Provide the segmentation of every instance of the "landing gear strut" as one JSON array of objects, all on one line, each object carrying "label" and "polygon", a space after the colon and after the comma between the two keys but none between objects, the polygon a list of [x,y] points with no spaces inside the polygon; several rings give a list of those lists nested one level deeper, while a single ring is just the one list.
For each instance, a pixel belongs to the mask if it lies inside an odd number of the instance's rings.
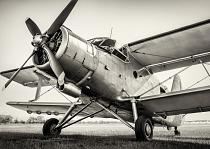
[{"label": "landing gear strut", "polygon": [[140,141],[151,141],[153,137],[153,126],[150,118],[148,118],[145,116],[139,116],[135,123],[135,129],[136,139]]},{"label": "landing gear strut", "polygon": [[180,136],[181,132],[180,134],[180,131],[178,131],[177,127],[174,127],[175,131],[174,129],[174,133],[176,136]]},{"label": "landing gear strut", "polygon": [[43,135],[46,136],[50,136],[54,137],[58,136],[61,132],[62,129],[74,124],[85,119],[89,117],[92,117],[97,114],[103,111],[104,109],[99,110],[91,114],[86,113],[88,114],[87,115],[75,121],[71,122],[72,119],[76,116],[82,112],[94,102],[93,100],[85,105],[71,116],[72,117],[69,117],[72,112],[77,105],[81,105],[81,102],[77,102],[72,104],[69,108],[66,113],[62,119],[63,120],[58,121],[57,119],[53,118],[50,119],[46,121],[43,127]]},{"label": "landing gear strut", "polygon": [[135,126],[135,129],[136,139],[140,141],[151,141],[153,137],[153,125],[151,119],[143,115],[142,115],[138,117],[138,113],[137,109],[136,104],[137,103],[135,99],[133,100],[131,100],[133,114]]},{"label": "landing gear strut", "polygon": [[53,118],[52,118],[48,120],[47,120],[43,126],[43,130],[42,128],[43,134],[45,136],[50,136],[54,137],[58,136],[61,132],[61,129],[56,128],[57,125],[59,121],[57,119]]}]

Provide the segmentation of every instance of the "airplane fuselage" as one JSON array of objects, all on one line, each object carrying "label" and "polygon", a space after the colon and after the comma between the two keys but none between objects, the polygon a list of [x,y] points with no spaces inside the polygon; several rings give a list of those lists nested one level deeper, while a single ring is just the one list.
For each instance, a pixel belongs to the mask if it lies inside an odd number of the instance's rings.
[{"label": "airplane fuselage", "polygon": [[[137,95],[146,91],[156,85],[157,85],[158,81],[153,75],[149,75],[145,77],[141,77],[136,80],[133,75],[133,71],[143,67],[131,56],[130,57],[129,51],[120,51],[112,47],[112,52],[107,52],[95,45],[78,36],[66,27],[61,27],[62,36],[62,40],[59,47],[56,52],[56,58],[58,59],[64,70],[66,75],[65,81],[75,84],[81,88],[87,94],[93,94],[98,97],[111,100],[116,100],[122,97],[126,97],[130,96]],[[34,62],[36,66],[40,69],[49,71],[50,67],[48,62],[41,64],[37,64],[36,57],[34,55]],[[161,89],[156,88],[148,94],[159,94]],[[91,72],[91,77],[86,75]]]}]

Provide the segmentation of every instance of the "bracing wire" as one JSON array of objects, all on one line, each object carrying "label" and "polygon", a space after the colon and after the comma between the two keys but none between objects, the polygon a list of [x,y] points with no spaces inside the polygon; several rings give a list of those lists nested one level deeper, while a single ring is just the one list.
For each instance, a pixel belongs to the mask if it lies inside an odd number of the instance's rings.
[{"label": "bracing wire", "polygon": [[[37,99],[44,95],[45,94],[50,91],[54,88],[56,87],[54,86],[52,86],[52,87],[43,93],[38,96],[37,95]],[[31,101],[32,102],[36,100],[35,98],[29,101]]]},{"label": "bracing wire", "polygon": [[56,88],[54,89],[67,100],[71,103],[73,102],[65,96],[61,91]]}]

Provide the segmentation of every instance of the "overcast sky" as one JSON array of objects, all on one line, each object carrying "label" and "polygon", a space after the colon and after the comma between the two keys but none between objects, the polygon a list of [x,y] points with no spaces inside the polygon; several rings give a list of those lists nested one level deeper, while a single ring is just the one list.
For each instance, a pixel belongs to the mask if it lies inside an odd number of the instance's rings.
[{"label": "overcast sky", "polygon": [[[64,24],[66,26],[83,38],[87,39],[99,36],[109,36],[111,28],[113,27],[113,31],[112,38],[116,39],[119,46],[129,42],[144,38],[186,25],[207,19],[210,19],[210,14],[209,12],[210,0],[204,0],[200,1],[196,0],[118,0],[79,0],[73,11]],[[33,48],[31,45],[32,37],[27,28],[24,22],[27,16],[28,17],[32,18],[44,33],[47,29],[69,1],[65,0],[0,0],[0,71],[19,67],[30,54]],[[11,114],[16,117],[20,118],[27,114],[18,110],[11,108],[4,103],[11,100],[26,101],[34,97],[35,91],[34,89],[30,89],[16,83],[12,83],[5,92],[0,92],[0,114]],[[202,67],[196,66],[181,75],[184,87],[191,85],[195,81],[207,75]],[[60,95],[55,92],[52,92],[43,97],[40,101],[44,101],[44,99],[65,101]],[[189,119],[205,119],[209,114],[196,114],[186,117]],[[170,71],[170,72],[157,75],[162,80],[177,71]],[[0,77],[0,87],[6,82],[6,78]],[[208,79],[203,82],[199,85],[208,85],[209,81]],[[170,82],[166,84],[170,87]],[[28,65],[32,63],[29,61]]]}]

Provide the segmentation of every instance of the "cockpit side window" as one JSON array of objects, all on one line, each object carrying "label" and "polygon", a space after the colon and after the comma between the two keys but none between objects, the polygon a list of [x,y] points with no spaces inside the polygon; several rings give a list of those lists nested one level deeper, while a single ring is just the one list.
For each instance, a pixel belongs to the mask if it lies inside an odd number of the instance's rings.
[{"label": "cockpit side window", "polygon": [[127,49],[124,47],[119,49],[114,49],[112,53],[114,55],[120,59],[125,62],[129,62],[129,59]]}]

